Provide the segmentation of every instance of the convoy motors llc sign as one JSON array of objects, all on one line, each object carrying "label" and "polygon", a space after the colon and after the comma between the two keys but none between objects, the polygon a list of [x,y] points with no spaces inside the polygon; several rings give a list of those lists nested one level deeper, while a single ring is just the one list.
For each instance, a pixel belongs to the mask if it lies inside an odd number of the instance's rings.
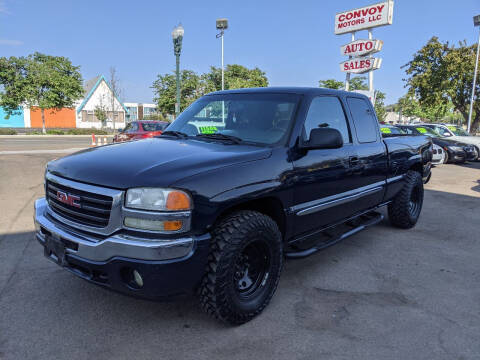
[{"label": "convoy motors llc sign", "polygon": [[375,27],[392,24],[393,20],[393,1],[389,0],[384,2],[336,14],[335,21],[335,34],[342,34]]}]

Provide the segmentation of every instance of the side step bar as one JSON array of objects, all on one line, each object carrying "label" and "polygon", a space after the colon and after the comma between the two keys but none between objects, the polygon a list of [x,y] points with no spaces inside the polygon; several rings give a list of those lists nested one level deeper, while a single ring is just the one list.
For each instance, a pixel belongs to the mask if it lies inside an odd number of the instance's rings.
[{"label": "side step bar", "polygon": [[298,259],[307,257],[317,252],[335,244],[363,230],[368,227],[372,226],[381,222],[385,217],[381,214],[376,212],[365,214],[356,219],[348,222],[342,225],[349,227],[346,231],[340,234],[336,235],[331,235],[325,232],[324,235],[328,236],[328,240],[319,243],[307,249],[303,250],[295,250],[286,252],[285,255],[286,258],[294,259]]}]

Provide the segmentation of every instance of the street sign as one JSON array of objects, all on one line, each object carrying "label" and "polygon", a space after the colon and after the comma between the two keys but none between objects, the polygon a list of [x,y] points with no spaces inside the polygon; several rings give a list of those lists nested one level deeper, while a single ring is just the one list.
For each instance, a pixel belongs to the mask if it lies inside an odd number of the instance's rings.
[{"label": "street sign", "polygon": [[380,51],[383,45],[383,41],[379,40],[366,40],[360,39],[345,45],[341,47],[341,54],[347,56],[357,57],[358,56],[362,56]]},{"label": "street sign", "polygon": [[393,8],[394,2],[391,0],[356,9],[351,10],[339,13],[336,14],[335,21],[335,34],[342,34],[375,27],[387,25],[391,25],[393,22]]},{"label": "street sign", "polygon": [[381,66],[382,58],[354,58],[340,63],[340,67],[341,71],[349,73],[360,74],[373,70],[379,69]]}]

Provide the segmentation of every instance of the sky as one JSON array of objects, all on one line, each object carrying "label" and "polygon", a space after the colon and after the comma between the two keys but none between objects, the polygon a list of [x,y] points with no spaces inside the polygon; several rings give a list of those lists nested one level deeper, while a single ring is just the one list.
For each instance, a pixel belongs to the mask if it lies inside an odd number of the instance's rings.
[{"label": "sky", "polygon": [[[199,73],[207,72],[211,66],[221,66],[221,44],[216,38],[215,19],[222,17],[229,18],[229,28],[225,34],[225,64],[237,63],[250,68],[257,67],[266,72],[270,86],[318,86],[318,80],[332,78],[343,81],[346,75],[340,71],[339,63],[345,60],[340,53],[340,46],[350,42],[350,35],[334,35],[335,13],[379,2],[374,0],[315,1],[303,0],[253,0],[231,1],[190,0],[176,1],[144,0],[131,1],[121,0],[0,0],[0,57],[25,56],[36,51],[52,55],[68,57],[74,65],[79,65],[83,78],[87,80],[101,74],[108,77],[110,66],[116,68],[122,90],[122,100],[129,102],[152,102],[153,96],[151,85],[158,75],[174,71],[175,65],[171,32],[180,21],[185,29],[180,68],[193,70]],[[393,25],[373,29],[373,37],[384,41],[383,49],[377,56],[383,58],[382,68],[374,72],[374,86],[387,94],[386,104],[395,103],[406,91],[404,84],[405,72],[401,67],[433,36],[454,43],[465,39],[469,45],[477,41],[479,32],[473,25],[472,16],[480,13],[480,0],[395,0]],[[357,38],[367,38],[367,31],[357,32]]]}]

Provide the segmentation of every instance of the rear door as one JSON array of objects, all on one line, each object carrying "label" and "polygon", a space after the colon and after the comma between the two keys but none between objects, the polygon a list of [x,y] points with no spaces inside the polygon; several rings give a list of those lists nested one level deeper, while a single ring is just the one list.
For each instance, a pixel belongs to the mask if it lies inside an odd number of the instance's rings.
[{"label": "rear door", "polygon": [[359,211],[365,210],[381,203],[384,196],[385,186],[385,182],[388,172],[388,157],[387,150],[379,131],[379,124],[370,101],[366,98],[349,96],[346,99],[353,125],[355,136],[353,148],[354,157],[351,161],[351,168],[353,180],[359,189],[368,191],[354,204],[355,209]]},{"label": "rear door", "polygon": [[303,234],[340,220],[352,214],[352,209],[347,199],[358,186],[353,179],[353,174],[350,170],[350,158],[354,156],[352,137],[344,106],[339,98],[335,96],[316,96],[311,99],[301,135],[304,139],[308,141],[311,129],[321,126],[335,128],[341,132],[345,145],[337,149],[314,149],[301,154],[294,162],[294,205],[290,210],[295,214],[294,231],[296,236]]}]

